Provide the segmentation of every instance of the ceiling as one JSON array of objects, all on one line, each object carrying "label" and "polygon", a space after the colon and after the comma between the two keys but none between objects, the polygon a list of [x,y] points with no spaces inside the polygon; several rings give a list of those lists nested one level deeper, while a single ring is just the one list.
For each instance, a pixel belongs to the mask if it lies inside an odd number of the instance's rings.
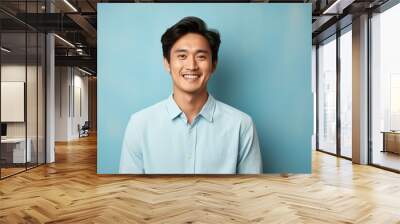
[{"label": "ceiling", "polygon": [[[56,52],[56,65],[80,66],[86,68],[91,71],[96,72],[97,41],[97,3],[103,2],[114,3],[118,2],[123,3],[154,2],[158,3],[181,2],[248,2],[259,3],[263,2],[276,3],[312,3],[312,29],[313,43],[315,44],[336,32],[337,27],[344,26],[350,24],[353,16],[356,16],[368,10],[372,10],[389,0],[339,0],[337,4],[335,0],[250,0],[246,1],[240,0],[234,1],[218,0],[220,1],[206,0],[176,1],[162,0],[157,1],[155,0],[47,0],[47,5],[45,0],[0,0],[0,19],[1,29],[3,33],[2,38],[6,38],[9,46],[21,51],[25,49],[17,46],[25,46],[25,39],[22,38],[26,28],[30,31],[49,32],[54,32],[59,36],[55,38]],[[36,47],[34,43],[28,44],[27,52],[31,52]],[[340,26],[336,24],[340,20]]]}]

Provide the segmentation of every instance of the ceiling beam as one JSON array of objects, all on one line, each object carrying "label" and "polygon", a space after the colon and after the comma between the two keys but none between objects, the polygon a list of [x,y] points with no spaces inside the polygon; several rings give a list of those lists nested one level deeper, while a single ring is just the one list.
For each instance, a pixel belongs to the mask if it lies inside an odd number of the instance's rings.
[{"label": "ceiling beam", "polygon": [[87,56],[55,56],[55,65],[58,66],[81,66],[91,68],[91,70],[96,71],[97,62],[95,57]]},{"label": "ceiling beam", "polygon": [[89,43],[93,46],[96,46],[97,31],[88,21],[88,20],[81,15],[79,14],[74,14],[76,13],[66,15],[78,25],[82,28],[82,30],[91,38],[89,38],[86,40],[91,42]]}]

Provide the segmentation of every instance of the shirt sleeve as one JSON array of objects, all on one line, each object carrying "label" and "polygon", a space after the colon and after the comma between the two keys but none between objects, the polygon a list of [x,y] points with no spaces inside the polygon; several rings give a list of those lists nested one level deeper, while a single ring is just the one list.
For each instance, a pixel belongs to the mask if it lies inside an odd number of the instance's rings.
[{"label": "shirt sleeve", "polygon": [[144,173],[142,152],[139,132],[140,130],[140,126],[133,116],[129,120],[127,127],[125,131],[122,147],[120,160],[119,173],[122,174],[142,174]]},{"label": "shirt sleeve", "polygon": [[257,132],[254,124],[250,118],[250,122],[240,136],[240,143],[239,160],[237,170],[238,174],[258,174],[262,173],[262,169],[263,169],[259,142]]}]

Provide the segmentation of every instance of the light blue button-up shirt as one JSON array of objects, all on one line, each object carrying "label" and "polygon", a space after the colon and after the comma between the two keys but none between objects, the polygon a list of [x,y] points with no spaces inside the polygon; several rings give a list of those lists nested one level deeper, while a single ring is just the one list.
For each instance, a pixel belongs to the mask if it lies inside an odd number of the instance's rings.
[{"label": "light blue button-up shirt", "polygon": [[120,162],[120,173],[139,174],[231,174],[239,173],[254,174],[262,173],[262,166],[259,142],[255,127],[250,116],[228,105],[216,100],[209,94],[207,101],[198,115],[193,119],[192,124],[188,123],[185,115],[177,105],[172,96],[154,105],[133,114],[130,119],[125,131]]}]

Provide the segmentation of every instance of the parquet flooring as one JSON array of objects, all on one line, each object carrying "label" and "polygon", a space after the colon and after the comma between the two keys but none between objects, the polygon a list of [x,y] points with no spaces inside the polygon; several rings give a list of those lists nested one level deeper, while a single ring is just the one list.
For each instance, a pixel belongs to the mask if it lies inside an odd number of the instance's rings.
[{"label": "parquet flooring", "polygon": [[318,152],[313,152],[313,173],[309,175],[291,175],[287,177],[276,175],[246,176],[145,176],[123,175],[96,175],[96,140],[94,136],[77,141],[56,145],[56,163],[42,166],[0,181],[0,223],[373,223],[400,223],[400,175],[368,166],[354,165],[349,161]]},{"label": "parquet flooring", "polygon": [[6,177],[22,171],[25,171],[25,167],[23,168],[3,168],[5,167],[1,168],[1,173],[2,177]]}]

